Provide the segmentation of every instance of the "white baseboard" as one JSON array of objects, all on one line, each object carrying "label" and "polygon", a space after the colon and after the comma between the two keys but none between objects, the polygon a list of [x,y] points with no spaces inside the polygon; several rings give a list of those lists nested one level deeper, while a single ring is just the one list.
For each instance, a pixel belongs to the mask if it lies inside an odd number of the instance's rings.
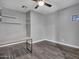
[{"label": "white baseboard", "polygon": [[[19,42],[15,42],[17,43],[13,42],[8,44],[9,43],[1,45],[0,47],[4,47],[12,45],[22,43],[26,41],[21,41]],[[42,40],[33,41],[33,43],[36,43],[47,40],[48,39],[40,39]]]},{"label": "white baseboard", "polygon": [[1,45],[0,47],[4,47],[12,45],[22,43],[26,41],[22,41],[14,43],[7,44],[9,43]]},{"label": "white baseboard", "polygon": [[[46,41],[45,40],[50,42],[57,43],[63,45],[70,46],[68,47],[78,48],[79,50],[79,46],[67,44],[66,43],[58,42],[53,40],[45,39],[40,39],[42,40],[33,41],[33,43],[37,43],[42,41]],[[20,42],[14,43],[3,45],[0,46],[1,47],[3,47],[11,45],[18,44],[26,41],[22,41]]]},{"label": "white baseboard", "polygon": [[66,43],[58,42],[53,40],[45,39],[41,39],[43,40],[39,40],[32,42],[35,43],[39,43],[37,42],[45,41],[45,40],[50,42],[57,43],[59,44],[68,46],[74,48],[78,48],[79,50],[79,46],[67,44]]},{"label": "white baseboard", "polygon": [[64,43],[51,40],[46,40],[54,43],[56,43],[67,46],[74,48],[75,48],[79,49],[79,46],[68,44]]},{"label": "white baseboard", "polygon": [[33,43],[37,43],[43,41],[47,40],[46,41],[48,40],[46,39],[41,39],[39,40],[33,41]]}]

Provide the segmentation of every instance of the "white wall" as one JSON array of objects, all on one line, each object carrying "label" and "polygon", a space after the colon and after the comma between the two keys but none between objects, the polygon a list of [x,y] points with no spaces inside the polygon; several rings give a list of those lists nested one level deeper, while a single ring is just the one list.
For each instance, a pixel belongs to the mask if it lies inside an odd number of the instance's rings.
[{"label": "white wall", "polygon": [[41,39],[46,39],[46,33],[45,35],[46,29],[45,30],[46,23],[46,19],[45,21],[46,17],[46,16],[42,14],[34,12],[33,10],[31,13],[31,36],[33,40],[34,41],[43,40]]},{"label": "white wall", "polygon": [[[48,36],[52,38],[49,39],[53,40],[52,37],[54,37],[56,41],[68,44],[72,45],[76,45],[79,46],[79,22],[76,22],[72,21],[72,16],[75,15],[79,15],[79,4],[76,4],[76,5],[66,8],[56,12],[49,15],[48,16],[48,20],[51,20],[49,21],[48,22],[49,25],[48,26],[49,30],[47,31],[51,34]],[[54,31],[55,31],[55,32],[54,33]],[[54,34],[55,34],[55,35],[54,36]]]},{"label": "white wall", "polygon": [[6,15],[14,17],[16,17],[16,19],[4,18],[1,20],[5,22],[7,20],[12,20],[16,22],[20,22],[23,23],[19,25],[17,24],[8,24],[1,22],[0,23],[0,44],[2,44],[16,41],[22,39],[24,39],[26,36],[26,27],[24,23],[26,22],[26,13],[23,13],[16,11],[8,9],[6,9],[6,8],[2,10],[2,15]]},{"label": "white wall", "polygon": [[1,0],[0,1],[0,10],[2,8],[2,4]]},{"label": "white wall", "polygon": [[[31,23],[31,36],[34,42],[35,41],[45,39],[47,39],[60,42],[72,45],[76,45],[79,46],[79,39],[78,41],[79,37],[78,35],[79,33],[79,22],[73,22],[72,19],[72,15],[76,15],[79,14],[79,4],[77,4],[77,5],[63,9],[54,13],[48,14],[50,15],[45,15],[32,11],[30,15],[31,19],[30,17]],[[27,21],[26,18],[26,13],[23,13],[7,9],[4,9],[3,11],[3,15],[7,15],[16,17],[18,20],[16,20],[24,24],[21,25],[17,25],[9,24],[0,23],[0,43],[4,43],[8,42],[22,39],[26,37],[26,25],[24,23]],[[3,20],[8,20],[5,18],[3,18]]]},{"label": "white wall", "polygon": [[46,35],[47,39],[51,40],[52,38],[53,41],[56,40],[56,35],[57,37],[56,30],[56,24],[58,17],[58,13],[54,13],[56,14],[51,14],[46,16],[47,20],[46,27]]}]

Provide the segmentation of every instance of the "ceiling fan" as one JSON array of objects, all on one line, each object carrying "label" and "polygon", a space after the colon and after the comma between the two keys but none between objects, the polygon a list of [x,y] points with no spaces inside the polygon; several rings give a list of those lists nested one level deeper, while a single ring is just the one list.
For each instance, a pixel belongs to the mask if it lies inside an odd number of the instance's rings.
[{"label": "ceiling fan", "polygon": [[53,6],[45,1],[47,0],[32,0],[35,1],[37,4],[35,8],[36,9],[39,7],[44,5],[48,7],[52,7]]},{"label": "ceiling fan", "polygon": [[[37,3],[37,6],[36,4],[35,9],[37,9],[39,7],[44,5],[48,7],[52,7],[53,6],[45,1],[47,0],[31,0]],[[26,8],[25,4],[24,6],[23,4],[22,8]]]}]

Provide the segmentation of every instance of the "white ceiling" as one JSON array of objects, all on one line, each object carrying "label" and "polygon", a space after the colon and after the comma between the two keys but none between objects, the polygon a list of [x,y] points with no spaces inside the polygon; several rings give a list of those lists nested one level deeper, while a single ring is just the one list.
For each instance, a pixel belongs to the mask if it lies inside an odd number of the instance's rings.
[{"label": "white ceiling", "polygon": [[[2,4],[3,7],[6,8],[7,8],[19,11],[23,12],[27,12],[29,10],[33,10],[41,13],[46,14],[53,12],[54,12],[63,8],[65,8],[73,5],[79,3],[79,0],[47,0],[47,2],[53,5],[51,8],[50,8],[46,6],[39,7],[38,9],[34,9],[34,8],[36,5],[34,1],[30,0],[1,0]],[[29,8],[21,8],[22,5],[25,5]]]}]

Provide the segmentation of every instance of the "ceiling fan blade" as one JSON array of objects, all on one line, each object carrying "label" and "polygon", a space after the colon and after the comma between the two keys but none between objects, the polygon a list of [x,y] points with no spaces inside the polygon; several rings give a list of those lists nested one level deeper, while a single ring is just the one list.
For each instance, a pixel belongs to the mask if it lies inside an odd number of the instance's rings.
[{"label": "ceiling fan blade", "polygon": [[51,7],[52,7],[52,5],[47,3],[45,3],[46,6]]},{"label": "ceiling fan blade", "polygon": [[34,8],[36,9],[40,6],[38,5]]},{"label": "ceiling fan blade", "polygon": [[39,1],[37,0],[32,0],[35,1]]}]

